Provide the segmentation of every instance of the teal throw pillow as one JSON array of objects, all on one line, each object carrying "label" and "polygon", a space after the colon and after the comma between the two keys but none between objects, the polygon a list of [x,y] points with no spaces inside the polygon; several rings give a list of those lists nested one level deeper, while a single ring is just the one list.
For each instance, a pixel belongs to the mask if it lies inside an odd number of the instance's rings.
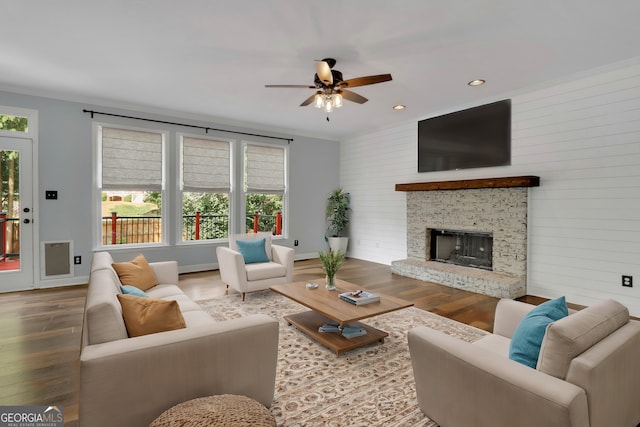
[{"label": "teal throw pillow", "polygon": [[265,248],[265,237],[260,239],[250,240],[237,240],[236,243],[239,251],[242,255],[244,259],[245,264],[266,262],[270,261],[266,253]]},{"label": "teal throw pillow", "polygon": [[122,293],[124,294],[128,294],[137,296],[142,297],[148,297],[149,295],[140,289],[134,286],[130,285],[121,285],[120,288]]},{"label": "teal throw pillow", "polygon": [[511,340],[509,352],[509,358],[532,368],[536,368],[542,342],[548,325],[553,322],[567,316],[568,311],[564,295],[563,297],[548,301],[531,310],[522,320],[514,332]]}]

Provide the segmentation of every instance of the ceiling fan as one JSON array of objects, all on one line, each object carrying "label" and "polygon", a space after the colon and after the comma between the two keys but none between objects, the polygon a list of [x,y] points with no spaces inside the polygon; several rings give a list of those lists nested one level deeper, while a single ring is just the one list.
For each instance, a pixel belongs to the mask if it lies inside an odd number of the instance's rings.
[{"label": "ceiling fan", "polygon": [[268,88],[299,88],[316,89],[315,93],[303,101],[299,106],[306,106],[312,103],[318,108],[324,108],[327,113],[342,106],[343,98],[350,101],[362,104],[368,101],[368,99],[350,90],[350,88],[386,82],[392,80],[391,74],[384,74],[367,76],[344,80],[341,72],[332,68],[336,65],[336,60],[332,58],[326,58],[322,60],[316,60],[316,72],[314,76],[314,85],[264,85]]}]

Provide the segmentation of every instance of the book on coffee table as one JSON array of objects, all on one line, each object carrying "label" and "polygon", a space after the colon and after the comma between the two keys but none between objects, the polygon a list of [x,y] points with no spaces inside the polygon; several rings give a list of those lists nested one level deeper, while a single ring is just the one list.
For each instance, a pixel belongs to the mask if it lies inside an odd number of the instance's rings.
[{"label": "book on coffee table", "polygon": [[346,338],[349,339],[354,338],[360,336],[366,335],[367,333],[366,329],[359,327],[353,327],[345,326],[342,331],[342,335]]},{"label": "book on coffee table", "polygon": [[340,299],[341,299],[355,305],[362,305],[380,301],[379,295],[370,292],[362,291],[356,290],[358,291],[346,292],[339,294]]},{"label": "book on coffee table", "polygon": [[321,325],[318,330],[320,332],[336,332],[340,333],[342,331],[341,330],[338,323],[326,323],[322,325]]}]

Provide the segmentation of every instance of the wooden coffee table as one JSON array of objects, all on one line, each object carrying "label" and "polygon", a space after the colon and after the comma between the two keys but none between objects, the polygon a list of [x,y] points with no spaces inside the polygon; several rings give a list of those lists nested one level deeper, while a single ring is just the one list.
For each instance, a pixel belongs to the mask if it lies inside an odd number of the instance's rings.
[{"label": "wooden coffee table", "polygon": [[[364,305],[356,306],[338,298],[340,293],[362,289],[362,287],[336,278],[337,289],[333,291],[326,290],[323,279],[314,282],[320,285],[315,289],[306,289],[306,281],[271,286],[270,289],[311,309],[310,311],[284,316],[288,323],[295,326],[315,340],[334,351],[339,355],[343,352],[376,342],[383,342],[388,333],[359,322],[360,320],[413,306],[412,303],[390,296],[380,295],[380,301]],[[317,328],[330,321],[338,322],[341,327],[345,325],[364,328],[368,334],[348,339],[336,332],[319,332]]]}]

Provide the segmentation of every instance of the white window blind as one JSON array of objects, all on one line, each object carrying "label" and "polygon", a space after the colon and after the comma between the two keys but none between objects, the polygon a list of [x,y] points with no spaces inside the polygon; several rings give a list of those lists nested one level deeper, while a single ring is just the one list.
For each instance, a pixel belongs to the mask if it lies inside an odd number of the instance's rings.
[{"label": "white window blind", "polygon": [[102,189],[137,189],[162,190],[162,157],[163,135],[158,133],[102,127]]},{"label": "white window blind", "polygon": [[284,148],[256,145],[247,145],[247,191],[254,192],[281,192],[285,190],[285,157]]},{"label": "white window blind", "polygon": [[182,145],[182,191],[213,192],[230,192],[230,145],[228,142],[184,137]]}]

